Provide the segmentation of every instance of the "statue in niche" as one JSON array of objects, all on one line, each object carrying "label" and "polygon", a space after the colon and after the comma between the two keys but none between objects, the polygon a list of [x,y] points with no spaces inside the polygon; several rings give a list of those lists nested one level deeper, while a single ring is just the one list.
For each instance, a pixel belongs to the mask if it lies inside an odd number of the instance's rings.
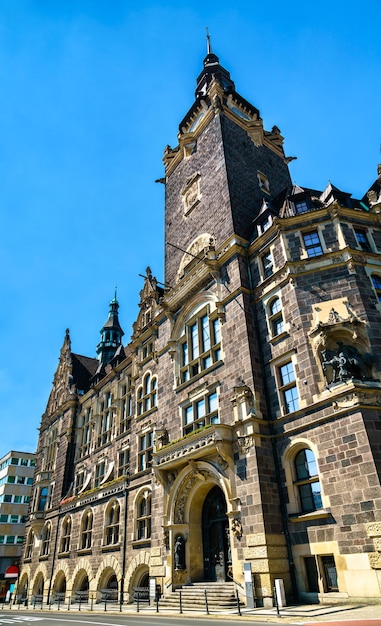
[{"label": "statue in niche", "polygon": [[344,344],[341,340],[336,343],[338,347],[336,351],[332,351],[327,349],[323,350],[321,354],[323,371],[329,384],[355,379],[360,380],[371,379],[371,370],[373,359],[372,355],[368,353],[362,354],[353,346]]},{"label": "statue in niche", "polygon": [[175,570],[186,570],[185,557],[185,540],[180,534],[176,539],[174,550],[174,562]]}]

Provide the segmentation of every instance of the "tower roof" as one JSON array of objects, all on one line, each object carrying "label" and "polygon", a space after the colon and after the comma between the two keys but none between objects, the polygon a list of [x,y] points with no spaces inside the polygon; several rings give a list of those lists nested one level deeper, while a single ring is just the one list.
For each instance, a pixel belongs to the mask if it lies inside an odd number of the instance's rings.
[{"label": "tower roof", "polygon": [[122,337],[124,333],[119,322],[118,314],[119,304],[115,293],[114,298],[110,301],[108,317],[100,332],[101,336],[101,340],[97,346],[96,351],[100,361],[105,364],[109,363],[113,357],[117,349],[121,344]]},{"label": "tower roof", "polygon": [[207,54],[203,62],[203,69],[197,79],[195,94],[196,98],[205,96],[209,86],[213,79],[217,79],[219,81],[226,91],[235,91],[235,86],[230,77],[230,73],[224,68],[220,64],[218,56],[212,52],[209,33],[207,30]]}]

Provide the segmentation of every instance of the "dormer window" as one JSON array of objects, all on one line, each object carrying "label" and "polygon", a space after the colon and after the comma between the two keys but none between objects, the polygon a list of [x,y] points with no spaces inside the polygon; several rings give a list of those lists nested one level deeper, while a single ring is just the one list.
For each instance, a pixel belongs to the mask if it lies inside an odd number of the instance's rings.
[{"label": "dormer window", "polygon": [[298,202],[295,202],[295,210],[296,214],[301,214],[307,212],[309,208],[307,203],[306,200],[302,200]]},{"label": "dormer window", "polygon": [[270,191],[270,187],[268,177],[264,174],[258,170],[257,175],[260,189],[269,195]]}]

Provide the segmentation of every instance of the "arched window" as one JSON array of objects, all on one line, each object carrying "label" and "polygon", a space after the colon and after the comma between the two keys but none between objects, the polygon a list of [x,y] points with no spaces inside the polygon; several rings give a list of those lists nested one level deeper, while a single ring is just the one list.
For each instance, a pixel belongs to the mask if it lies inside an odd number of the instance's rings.
[{"label": "arched window", "polygon": [[93,516],[92,510],[88,510],[82,515],[80,538],[80,549],[85,550],[91,548],[92,540]]},{"label": "arched window", "polygon": [[31,529],[28,534],[26,543],[25,554],[25,558],[29,560],[32,556],[35,539],[35,534],[33,530],[34,529]]},{"label": "arched window", "polygon": [[284,330],[284,324],[282,310],[281,302],[279,297],[274,297],[271,301],[268,308],[269,312],[269,318],[268,318],[271,334],[274,337],[280,335]]},{"label": "arched window", "polygon": [[49,489],[48,487],[41,487],[39,492],[38,505],[38,511],[41,511],[45,510],[48,499]]},{"label": "arched window", "polygon": [[105,518],[105,530],[104,541],[105,545],[110,545],[117,544],[119,541],[120,513],[120,504],[116,501],[111,502],[106,511]]},{"label": "arched window", "polygon": [[297,453],[294,459],[295,477],[295,484],[298,490],[300,505],[302,512],[310,512],[322,508],[322,501],[321,488],[315,456],[309,448],[304,448]]},{"label": "arched window", "polygon": [[49,553],[51,534],[51,526],[50,522],[49,522],[44,525],[41,535],[41,543],[40,556],[47,556]]},{"label": "arched window", "polygon": [[136,514],[137,526],[136,524],[137,532],[137,539],[140,540],[149,539],[151,536],[151,492],[145,491],[137,501]]},{"label": "arched window", "polygon": [[148,371],[143,378],[143,384],[138,388],[137,395],[137,410],[139,416],[146,412],[153,408],[157,406],[157,379],[154,375],[153,377]]},{"label": "arched window", "polygon": [[62,532],[61,537],[60,552],[69,552],[70,550],[70,542],[72,527],[72,520],[70,516],[68,516],[64,518],[62,525]]}]

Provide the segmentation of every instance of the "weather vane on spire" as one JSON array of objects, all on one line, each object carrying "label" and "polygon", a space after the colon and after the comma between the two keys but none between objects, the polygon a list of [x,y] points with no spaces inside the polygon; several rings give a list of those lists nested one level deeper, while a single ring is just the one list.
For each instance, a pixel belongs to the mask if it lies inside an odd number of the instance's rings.
[{"label": "weather vane on spire", "polygon": [[207,47],[207,54],[210,54],[212,51],[211,47],[210,36],[209,32],[208,27],[206,27],[206,31]]}]

